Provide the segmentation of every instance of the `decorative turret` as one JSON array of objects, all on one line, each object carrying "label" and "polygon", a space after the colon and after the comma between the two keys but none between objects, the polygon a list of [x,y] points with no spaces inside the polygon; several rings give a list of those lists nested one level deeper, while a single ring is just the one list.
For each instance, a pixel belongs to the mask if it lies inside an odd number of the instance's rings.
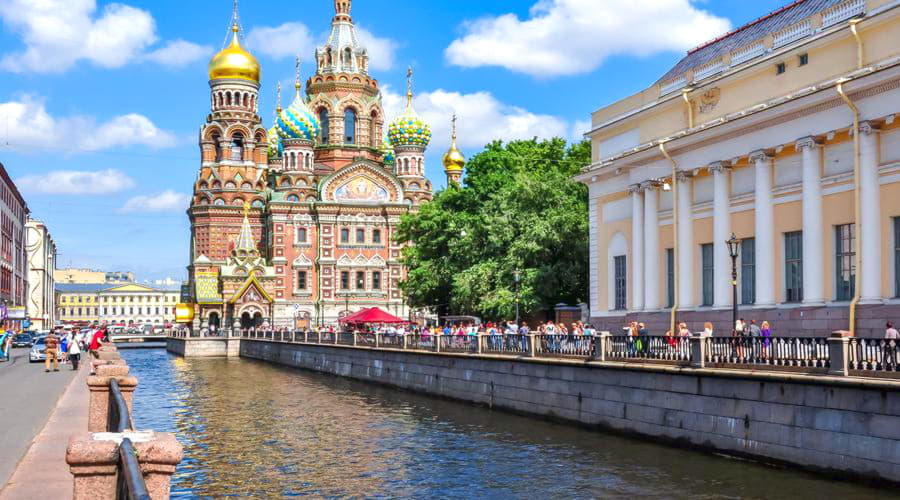
[{"label": "decorative turret", "polygon": [[427,147],[432,137],[432,133],[429,125],[417,115],[413,107],[412,77],[413,73],[411,66],[407,73],[408,81],[407,104],[404,112],[388,126],[388,137],[392,146],[394,146],[395,150],[399,147],[417,147],[423,150]]},{"label": "decorative turret", "polygon": [[285,171],[300,170],[313,171],[314,154],[313,148],[320,129],[318,118],[308,109],[301,92],[302,86],[300,78],[300,60],[299,55],[296,60],[295,98],[289,107],[279,113],[276,123],[276,127],[283,146],[283,162]]},{"label": "decorative turret", "polygon": [[456,127],[457,117],[454,113],[452,120],[452,126],[451,145],[449,150],[444,155],[442,161],[447,178],[448,187],[451,183],[459,186],[466,161],[464,156],[457,146],[456,139]]},{"label": "decorative turret", "polygon": [[359,43],[350,14],[351,8],[351,0],[335,0],[335,15],[333,19],[331,33],[325,45],[317,49],[316,55],[318,64],[317,74],[332,73],[354,73],[367,74],[368,68],[368,57],[367,50]]},{"label": "decorative turret", "polygon": [[230,43],[210,59],[208,67],[209,81],[212,93],[212,112],[223,114],[228,118],[237,117],[244,119],[248,119],[256,114],[258,107],[258,95],[261,72],[260,65],[256,58],[241,46],[240,39],[241,31],[237,5],[237,0],[235,0],[230,30]]},{"label": "decorative turret", "polygon": [[268,158],[270,163],[283,157],[283,147],[279,133],[277,123],[278,117],[282,111],[281,104],[281,85],[279,81],[277,85],[276,96],[276,107],[274,115],[274,122],[272,127],[268,129],[267,134]]}]

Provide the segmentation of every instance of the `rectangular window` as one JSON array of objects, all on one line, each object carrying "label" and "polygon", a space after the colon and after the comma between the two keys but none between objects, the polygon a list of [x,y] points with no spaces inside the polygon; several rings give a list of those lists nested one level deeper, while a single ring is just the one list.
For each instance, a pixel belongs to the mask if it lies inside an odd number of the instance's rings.
[{"label": "rectangular window", "polygon": [[297,231],[297,235],[296,239],[297,243],[306,243],[308,237],[306,228],[298,228]]},{"label": "rectangular window", "polygon": [[614,256],[614,286],[615,310],[625,310],[627,307],[627,275],[626,256]]},{"label": "rectangular window", "polygon": [[713,243],[701,245],[702,269],[702,306],[712,306],[714,299],[714,256]]},{"label": "rectangular window", "polygon": [[374,231],[373,229],[372,239],[372,243],[375,244],[380,244],[381,242],[381,230],[377,229],[375,229]]},{"label": "rectangular window", "polygon": [[363,229],[357,229],[356,232],[356,243],[364,243],[365,241],[365,230]]},{"label": "rectangular window", "polygon": [[895,297],[900,297],[900,217],[893,218],[894,234],[894,255],[895,265],[894,269],[895,279]]},{"label": "rectangular window", "polygon": [[803,66],[807,64],[808,64],[809,57],[808,54],[804,53],[804,54],[799,55],[799,66]]},{"label": "rectangular window", "polygon": [[836,272],[836,300],[851,300],[855,293],[855,276],[856,272],[855,263],[855,223],[835,226]]},{"label": "rectangular window", "polygon": [[381,272],[375,270],[372,274],[372,289],[377,290],[381,290]]},{"label": "rectangular window", "polygon": [[674,249],[670,248],[666,250],[666,265],[667,287],[667,307],[673,307],[674,305],[675,294],[674,273]]},{"label": "rectangular window", "polygon": [[365,289],[365,272],[361,271],[357,271],[356,274],[356,288],[357,290],[361,290]]},{"label": "rectangular window", "polygon": [[349,229],[345,228],[344,228],[340,230],[340,242],[346,244],[350,242],[350,233]]},{"label": "rectangular window", "polygon": [[296,290],[307,290],[307,271],[297,271],[297,285]]},{"label": "rectangular window", "polygon": [[350,287],[350,283],[349,281],[350,277],[350,273],[347,271],[342,271],[341,274],[341,289],[344,290],[348,290]]},{"label": "rectangular window", "polygon": [[785,73],[786,69],[786,67],[785,63],[780,63],[776,64],[776,74],[779,75]]},{"label": "rectangular window", "polygon": [[740,260],[741,258],[741,303],[746,305],[755,303],[755,238],[746,238],[741,241]]},{"label": "rectangular window", "polygon": [[803,301],[803,268],[802,255],[803,251],[802,240],[802,231],[785,233],[785,302],[792,303],[798,303]]}]

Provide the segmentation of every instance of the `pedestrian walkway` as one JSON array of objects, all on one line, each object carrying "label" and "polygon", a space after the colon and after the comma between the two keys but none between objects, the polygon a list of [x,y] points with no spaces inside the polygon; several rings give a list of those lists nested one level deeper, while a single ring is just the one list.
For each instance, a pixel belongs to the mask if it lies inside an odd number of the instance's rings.
[{"label": "pedestrian walkway", "polygon": [[16,500],[45,499],[64,500],[72,498],[73,488],[73,480],[66,462],[66,450],[70,436],[79,432],[83,433],[88,427],[89,392],[86,383],[90,371],[87,366],[82,366],[60,399],[45,426],[35,438],[4,489],[0,493],[0,500]]}]

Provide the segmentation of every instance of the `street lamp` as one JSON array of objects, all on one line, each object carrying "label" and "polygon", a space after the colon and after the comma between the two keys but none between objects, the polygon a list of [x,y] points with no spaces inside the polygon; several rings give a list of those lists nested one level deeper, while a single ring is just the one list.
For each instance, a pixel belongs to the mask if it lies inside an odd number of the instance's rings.
[{"label": "street lamp", "polygon": [[733,299],[733,312],[732,325],[733,329],[736,329],[738,304],[737,297],[737,270],[736,263],[739,252],[739,247],[741,240],[736,238],[733,232],[730,239],[726,241],[732,261],[732,277]]},{"label": "street lamp", "polygon": [[519,287],[521,274],[520,270],[517,268],[514,272],[515,290],[516,322],[517,329],[518,328],[520,321]]}]

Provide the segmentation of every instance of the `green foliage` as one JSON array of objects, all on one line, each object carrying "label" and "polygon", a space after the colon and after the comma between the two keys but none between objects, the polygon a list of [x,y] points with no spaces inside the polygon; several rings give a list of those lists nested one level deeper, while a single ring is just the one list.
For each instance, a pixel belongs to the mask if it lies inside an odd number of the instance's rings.
[{"label": "green foliage", "polygon": [[403,260],[410,272],[402,286],[412,306],[432,308],[440,314],[471,314],[497,319],[514,317],[516,295],[514,270],[521,270],[519,294],[522,314],[549,308],[560,302],[574,304],[587,299],[588,251],[587,188],[571,179],[590,161],[590,144],[586,141],[569,147],[563,139],[491,143],[468,163],[464,187],[451,186],[436,195],[433,201],[422,206],[419,212],[403,217],[397,235],[397,241],[411,244],[404,249]]}]

